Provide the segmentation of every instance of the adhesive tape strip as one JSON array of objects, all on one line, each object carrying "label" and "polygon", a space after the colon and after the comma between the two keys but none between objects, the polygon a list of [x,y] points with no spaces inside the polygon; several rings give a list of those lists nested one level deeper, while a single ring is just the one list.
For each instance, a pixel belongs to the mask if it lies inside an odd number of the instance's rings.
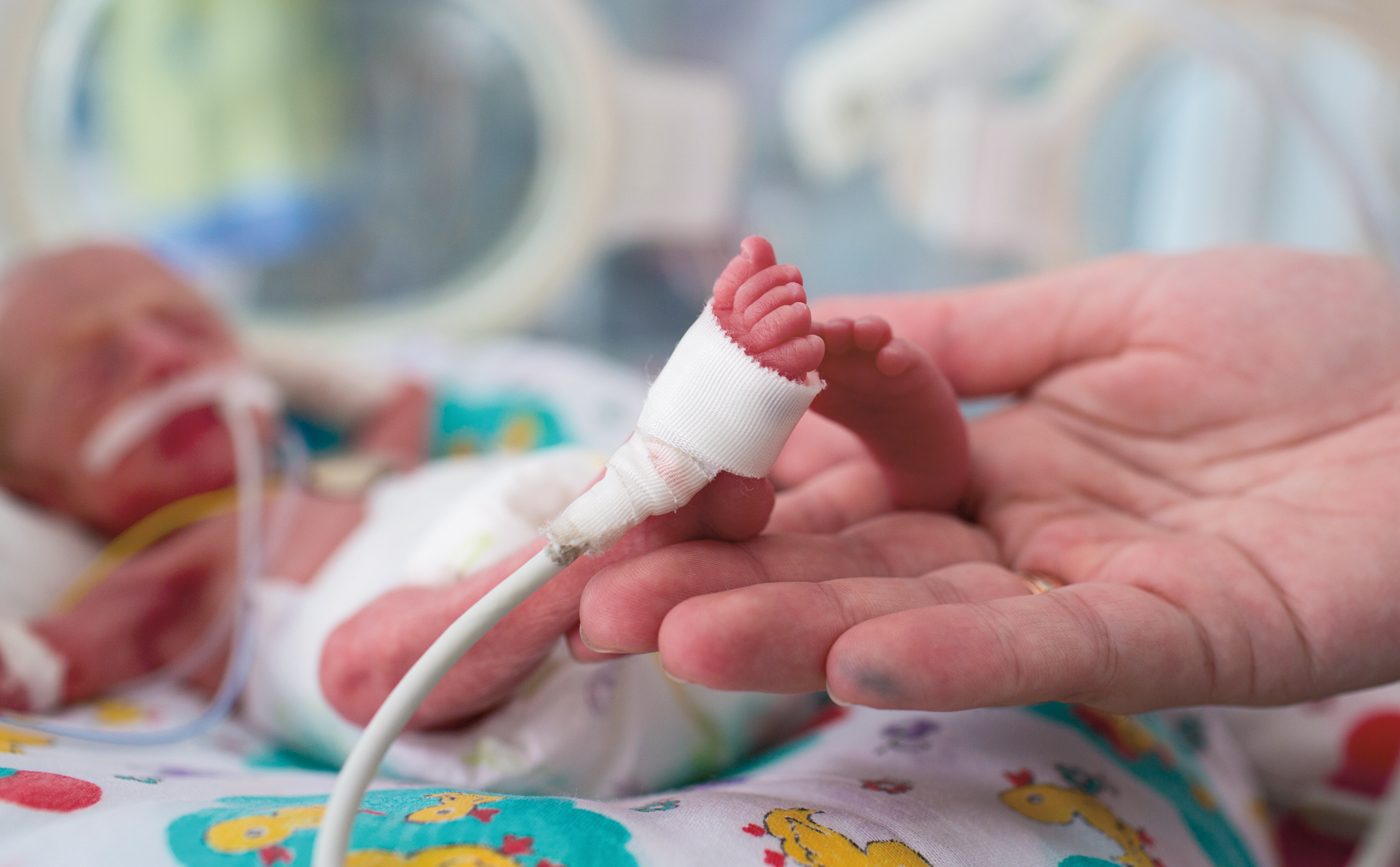
[{"label": "adhesive tape strip", "polygon": [[25,688],[29,701],[29,712],[47,712],[55,709],[62,704],[64,678],[68,667],[66,661],[52,650],[44,640],[32,632],[21,622],[10,620],[0,620],[0,655],[8,678],[19,681]]}]

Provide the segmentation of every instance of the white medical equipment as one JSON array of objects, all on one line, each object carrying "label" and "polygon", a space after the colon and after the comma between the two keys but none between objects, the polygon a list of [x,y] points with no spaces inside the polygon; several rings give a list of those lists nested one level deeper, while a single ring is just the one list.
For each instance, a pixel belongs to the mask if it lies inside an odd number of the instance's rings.
[{"label": "white medical equipment", "polygon": [[735,88],[718,71],[626,58],[609,41],[582,0],[410,0],[392,5],[355,0],[300,0],[278,3],[219,0],[194,5],[145,0],[0,0],[0,260],[32,247],[101,235],[141,240],[198,277],[265,331],[305,338],[391,330],[481,333],[526,323],[606,244],[643,239],[679,242],[714,239],[728,227],[740,164],[740,119]]},{"label": "white medical equipment", "polygon": [[830,184],[874,168],[890,207],[910,231],[935,243],[1043,266],[1123,249],[1186,250],[1224,243],[1268,242],[1345,252],[1376,251],[1400,265],[1400,213],[1394,155],[1400,148],[1400,16],[1385,2],[1243,3],[1215,0],[895,0],[873,6],[802,51],[788,68],[782,105],[789,145],[806,176]]}]

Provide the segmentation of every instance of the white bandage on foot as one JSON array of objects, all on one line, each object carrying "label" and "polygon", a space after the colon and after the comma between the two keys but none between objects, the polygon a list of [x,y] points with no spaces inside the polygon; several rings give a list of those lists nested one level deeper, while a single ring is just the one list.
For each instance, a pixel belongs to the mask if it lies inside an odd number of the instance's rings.
[{"label": "white bandage on foot", "polygon": [[64,680],[67,669],[67,662],[51,649],[45,641],[31,631],[22,622],[0,619],[0,661],[3,665],[7,687],[16,682],[23,686],[28,698],[30,712],[47,712],[58,708],[62,703]]},{"label": "white bandage on foot", "polygon": [[709,305],[689,329],[649,391],[635,433],[609,460],[605,476],[544,530],[551,541],[551,557],[566,563],[582,553],[599,554],[647,517],[677,511],[722,471],[750,478],[766,477],[792,430],[824,385],[813,372],[804,383],[796,383],[761,365],[728,336]]}]

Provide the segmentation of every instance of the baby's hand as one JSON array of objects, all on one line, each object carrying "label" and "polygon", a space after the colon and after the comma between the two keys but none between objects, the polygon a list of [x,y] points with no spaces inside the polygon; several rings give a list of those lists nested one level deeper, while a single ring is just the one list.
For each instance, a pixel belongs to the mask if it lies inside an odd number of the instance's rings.
[{"label": "baby's hand", "polygon": [[235,552],[236,516],[224,514],[188,528],[119,566],[68,612],[39,620],[31,625],[68,663],[64,694],[65,702],[87,699],[135,677],[147,674],[183,656],[232,612],[237,570]]}]

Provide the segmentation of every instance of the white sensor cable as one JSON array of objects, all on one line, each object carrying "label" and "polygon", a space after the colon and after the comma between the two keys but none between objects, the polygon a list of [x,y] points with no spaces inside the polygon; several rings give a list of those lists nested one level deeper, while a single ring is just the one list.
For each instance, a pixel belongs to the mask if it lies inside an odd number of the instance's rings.
[{"label": "white sensor cable", "polygon": [[465,611],[427,650],[385,699],[347,757],[325,810],[313,852],[312,867],[343,867],[358,806],[389,748],[430,691],[466,652],[505,616],[582,554],[600,554],[645,518],[677,511],[722,471],[751,478],[766,477],[789,435],[823,385],[813,373],[802,383],[793,382],[753,360],[725,332],[709,306],[678,345],[649,392],[634,435],[610,458],[605,475],[545,529],[550,544]]}]

